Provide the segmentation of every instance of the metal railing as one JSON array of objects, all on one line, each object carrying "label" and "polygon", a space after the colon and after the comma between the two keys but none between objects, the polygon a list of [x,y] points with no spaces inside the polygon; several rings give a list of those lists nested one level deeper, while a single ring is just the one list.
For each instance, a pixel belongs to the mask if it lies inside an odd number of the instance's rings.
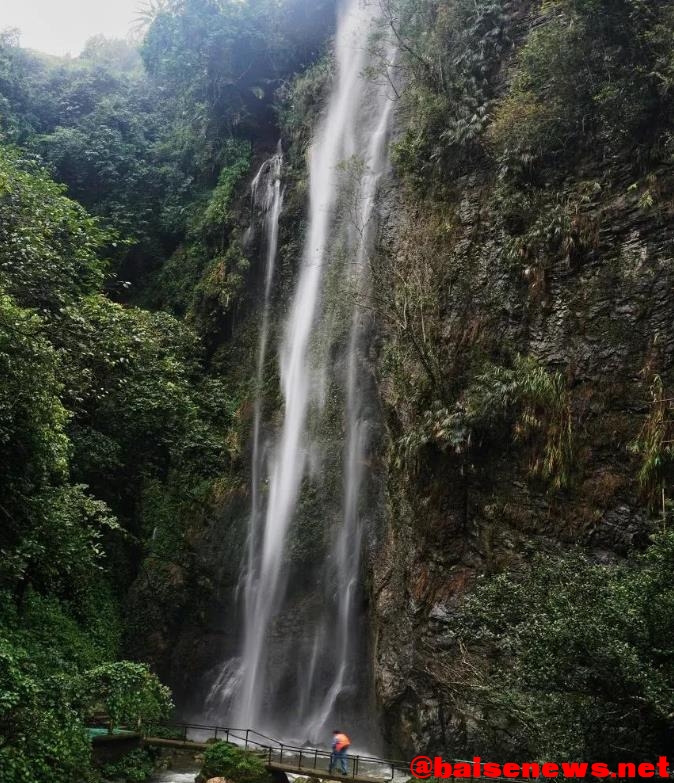
[{"label": "metal railing", "polygon": [[[240,746],[257,754],[270,767],[278,766],[298,774],[314,774],[318,773],[338,775],[345,778],[370,778],[374,781],[392,781],[398,772],[409,779],[409,763],[401,761],[392,761],[364,755],[350,755],[346,758],[348,771],[346,775],[330,771],[333,754],[330,751],[293,745],[261,733],[253,729],[245,729],[197,724],[168,722],[159,724],[162,729],[174,730],[179,735],[175,740],[204,742],[208,740],[221,740]],[[153,726],[148,728],[145,736],[151,736]]]}]

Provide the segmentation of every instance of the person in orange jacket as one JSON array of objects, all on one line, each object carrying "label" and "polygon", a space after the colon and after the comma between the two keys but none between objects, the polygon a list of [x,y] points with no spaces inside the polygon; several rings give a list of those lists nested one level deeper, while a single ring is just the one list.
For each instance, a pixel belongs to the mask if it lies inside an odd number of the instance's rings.
[{"label": "person in orange jacket", "polygon": [[341,775],[348,775],[347,760],[347,751],[350,745],[350,738],[338,728],[333,731],[332,748],[332,753],[330,761],[329,772],[331,773],[333,769],[339,764]]}]

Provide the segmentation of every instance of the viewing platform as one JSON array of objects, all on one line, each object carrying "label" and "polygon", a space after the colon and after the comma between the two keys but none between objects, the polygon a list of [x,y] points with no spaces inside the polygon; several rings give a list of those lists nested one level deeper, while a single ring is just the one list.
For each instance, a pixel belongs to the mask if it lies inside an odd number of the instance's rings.
[{"label": "viewing platform", "polygon": [[410,777],[409,762],[394,761],[358,754],[349,754],[347,758],[348,774],[343,775],[335,771],[329,771],[331,751],[290,745],[250,729],[245,730],[195,724],[176,723],[163,726],[179,735],[174,737],[144,736],[143,743],[150,746],[185,750],[204,751],[216,740],[225,741],[254,753],[260,757],[269,771],[278,775],[292,775],[324,780],[351,781],[358,783],[387,783],[395,778],[406,781]]}]

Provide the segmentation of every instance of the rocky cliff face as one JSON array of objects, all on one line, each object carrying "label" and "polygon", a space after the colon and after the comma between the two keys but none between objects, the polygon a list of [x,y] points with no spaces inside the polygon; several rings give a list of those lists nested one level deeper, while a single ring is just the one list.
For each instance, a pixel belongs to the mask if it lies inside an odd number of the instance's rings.
[{"label": "rocky cliff face", "polygon": [[[380,412],[386,426],[373,447],[370,482],[372,523],[367,568],[373,673],[385,740],[404,756],[420,750],[444,752],[471,748],[473,723],[482,717],[464,703],[453,676],[465,661],[452,636],[453,614],[479,575],[509,568],[535,549],[552,552],[582,544],[601,560],[615,559],[644,544],[653,524],[636,479],[641,459],[630,450],[651,408],[651,380],[659,374],[666,389],[672,384],[674,343],[672,194],[674,183],[668,170],[658,171],[651,183],[636,183],[628,165],[614,165],[609,171],[587,164],[573,175],[530,192],[534,208],[525,209],[484,170],[457,180],[449,201],[419,203],[394,178],[383,195],[385,220],[378,255],[373,264],[376,333],[372,359]],[[208,689],[201,678],[238,649],[232,605],[247,509],[244,451],[240,463],[242,474],[195,532],[195,570],[201,584],[186,583],[179,573],[171,586],[159,627],[148,642],[184,706],[199,712]],[[504,406],[482,421],[466,415],[475,386],[487,366],[511,366],[517,355],[530,356],[547,374],[560,373],[572,430],[571,464],[562,487],[537,469],[546,434],[519,435],[517,417]],[[437,417],[458,417],[463,423],[450,439],[438,435]],[[421,434],[411,457],[403,444],[416,430]],[[541,431],[550,425],[541,406]],[[383,280],[391,297],[378,297]],[[286,229],[286,246],[292,249],[292,230]],[[408,309],[403,321],[395,308]]]},{"label": "rocky cliff face", "polygon": [[[372,562],[372,603],[376,633],[375,675],[388,741],[406,753],[470,748],[472,722],[480,717],[466,711],[452,675],[464,655],[451,640],[452,615],[478,574],[509,567],[532,549],[553,551],[578,544],[588,547],[598,559],[616,558],[643,544],[651,525],[637,480],[640,462],[630,448],[643,426],[651,403],[650,385],[657,374],[666,388],[671,387],[674,352],[672,173],[662,169],[652,176],[653,200],[628,166],[586,164],[563,180],[552,180],[526,193],[536,207],[525,219],[504,209],[500,183],[478,172],[457,182],[451,200],[443,206],[416,204],[402,196],[383,238],[381,268],[411,269],[430,264],[431,279],[411,290],[408,283],[396,278],[393,289],[409,309],[406,325],[389,318],[379,371],[381,397],[387,413],[392,445],[388,457],[388,521]],[[424,426],[424,406],[430,398],[422,351],[405,349],[405,330],[416,328],[413,309],[424,311],[426,332],[419,328],[416,338],[427,345],[427,356],[450,413],[461,414],[485,363],[509,364],[517,354],[530,356],[549,373],[562,373],[572,437],[568,482],[545,480],[536,469],[539,446],[522,437],[516,424],[497,413],[483,426],[476,420],[453,443],[438,434],[438,425]],[[400,464],[400,434],[418,426],[423,430],[414,465]]]}]

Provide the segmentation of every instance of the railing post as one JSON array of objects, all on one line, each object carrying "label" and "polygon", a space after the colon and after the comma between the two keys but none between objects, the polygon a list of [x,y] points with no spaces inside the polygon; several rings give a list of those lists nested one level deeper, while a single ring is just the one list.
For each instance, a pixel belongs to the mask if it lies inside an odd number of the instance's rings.
[{"label": "railing post", "polygon": [[318,751],[316,748],[315,752],[314,765],[314,769],[318,768],[317,767],[317,763]]},{"label": "railing post", "polygon": [[183,725],[183,739],[186,743],[187,739],[187,726],[185,725]]},{"label": "railing post", "polygon": [[229,743],[229,729],[226,729],[226,742]]},{"label": "railing post", "polygon": [[216,726],[215,728],[214,739],[217,740],[218,734],[218,727]]},{"label": "railing post", "polygon": [[247,731],[246,729],[245,740],[245,749],[248,749],[248,741],[250,728]]},{"label": "railing post", "polygon": [[302,767],[302,751],[300,748],[299,757],[298,767],[301,771]]},{"label": "railing post", "polygon": [[282,763],[283,751],[283,745],[281,742],[280,746],[280,750],[279,763]]}]

